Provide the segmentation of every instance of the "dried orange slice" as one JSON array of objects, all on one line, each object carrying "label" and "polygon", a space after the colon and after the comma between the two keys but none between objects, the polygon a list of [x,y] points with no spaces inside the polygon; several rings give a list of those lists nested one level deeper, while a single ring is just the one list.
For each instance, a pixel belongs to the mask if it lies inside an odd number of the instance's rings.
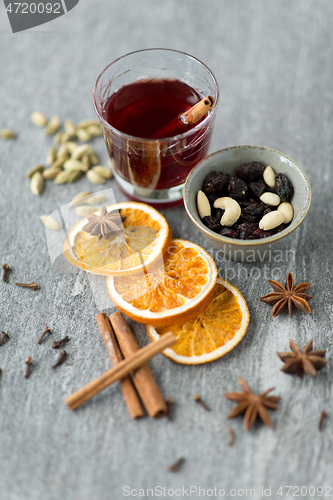
[{"label": "dried orange slice", "polygon": [[164,325],[187,320],[203,311],[206,306],[211,300],[217,277],[217,271],[214,261],[206,251],[196,244],[184,240],[173,239],[158,266],[141,276],[121,277],[107,277],[107,288],[114,305],[129,317],[141,323],[160,325]]},{"label": "dried orange slice", "polygon": [[92,236],[82,229],[88,221],[86,218],[77,223],[68,235],[64,247],[64,254],[67,260],[76,267],[98,274],[113,275],[133,275],[137,273],[143,273],[143,269],[154,264],[168,247],[171,239],[171,231],[166,220],[157,210],[143,203],[129,202],[123,202],[106,207],[108,212],[118,210],[121,215],[126,217],[121,231],[112,235],[106,239],[100,239],[96,236]]},{"label": "dried orange slice", "polygon": [[213,297],[209,304],[203,312],[192,319],[182,323],[157,327],[147,325],[148,334],[151,340],[158,340],[164,333],[172,331],[177,338],[177,342],[173,347],[165,349],[163,353],[177,363],[188,364],[200,364],[210,362],[223,356],[235,347],[241,340],[245,334],[249,323],[249,311],[245,300],[238,289],[225,280],[218,278],[213,293]]}]

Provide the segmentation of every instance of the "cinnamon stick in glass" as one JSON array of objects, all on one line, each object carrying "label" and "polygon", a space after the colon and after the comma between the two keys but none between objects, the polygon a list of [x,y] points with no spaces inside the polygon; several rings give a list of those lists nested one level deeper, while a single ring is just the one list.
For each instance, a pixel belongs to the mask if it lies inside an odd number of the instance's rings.
[{"label": "cinnamon stick in glass", "polygon": [[[147,363],[145,363],[132,374],[132,379],[142,401],[149,415],[154,418],[160,418],[168,413],[168,406],[163,397],[158,387],[151,371]],[[128,358],[140,350],[140,348],[132,332],[120,311],[110,315],[110,320],[120,348],[125,359]]]},{"label": "cinnamon stick in glass", "polygon": [[[108,353],[112,364],[114,366],[120,361],[124,359],[119,347],[114,333],[109,320],[105,313],[100,313],[96,315],[96,320]],[[142,406],[138,395],[129,374],[127,376],[120,380],[120,385],[122,392],[129,414],[134,419],[144,417],[144,410]]]},{"label": "cinnamon stick in glass", "polygon": [[161,337],[160,339],[145,346],[130,357],[119,362],[112,368],[108,370],[103,374],[88,384],[65,399],[65,403],[72,409],[75,409],[113,383],[121,379],[138,368],[156,355],[177,342],[176,338],[171,331]]},{"label": "cinnamon stick in glass", "polygon": [[151,135],[151,138],[164,138],[185,132],[190,128],[186,126],[194,125],[200,121],[208,112],[208,111],[214,107],[215,101],[214,96],[208,95],[200,101],[177,117],[161,129]]}]

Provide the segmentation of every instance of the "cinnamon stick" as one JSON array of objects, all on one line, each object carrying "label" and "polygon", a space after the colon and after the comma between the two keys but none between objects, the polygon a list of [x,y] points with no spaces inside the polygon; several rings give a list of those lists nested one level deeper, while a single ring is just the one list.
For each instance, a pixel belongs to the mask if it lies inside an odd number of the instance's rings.
[{"label": "cinnamon stick", "polygon": [[195,124],[213,107],[215,103],[215,99],[209,95],[200,101],[188,110],[181,114],[179,118],[185,125],[191,124],[191,125]]},{"label": "cinnamon stick", "polygon": [[189,130],[189,125],[194,125],[200,121],[215,104],[215,100],[213,96],[209,95],[200,101],[190,108],[181,114],[161,129],[151,135],[151,138],[164,138],[180,134]]},{"label": "cinnamon stick", "polygon": [[[154,418],[160,418],[168,413],[168,406],[163,397],[159,389],[151,371],[147,363],[145,363],[134,373],[132,375],[133,382],[146,409],[149,415]],[[140,350],[140,348],[132,332],[123,316],[120,312],[116,312],[109,317],[121,350],[125,358],[128,358]]]},{"label": "cinnamon stick", "polygon": [[169,332],[165,334],[158,340],[144,347],[130,357],[119,362],[113,367],[91,382],[65,399],[65,403],[72,409],[75,409],[110,385],[116,381],[121,379],[138,368],[150,359],[168,347],[176,343],[176,339],[172,332]]},{"label": "cinnamon stick", "polygon": [[[116,365],[119,361],[123,360],[123,356],[118,345],[117,341],[109,320],[105,313],[100,313],[96,315],[96,320],[108,353],[111,361],[112,365]],[[120,385],[125,402],[130,415],[134,419],[144,417],[144,411],[137,393],[130,376],[128,375],[120,380]]]}]

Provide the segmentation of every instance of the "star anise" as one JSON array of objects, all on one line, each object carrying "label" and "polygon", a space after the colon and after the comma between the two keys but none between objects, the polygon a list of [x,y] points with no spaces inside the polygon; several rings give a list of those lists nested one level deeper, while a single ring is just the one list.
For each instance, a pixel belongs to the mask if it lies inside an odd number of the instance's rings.
[{"label": "star anise", "polygon": [[86,216],[89,221],[82,229],[93,236],[99,236],[99,239],[104,238],[106,239],[109,238],[111,234],[121,231],[121,227],[118,225],[125,221],[126,217],[120,215],[117,211],[107,212],[106,207],[102,207],[100,211],[100,215],[96,215],[94,214]]},{"label": "star anise", "polygon": [[274,410],[278,409],[277,403],[280,401],[280,397],[274,396],[267,396],[267,394],[275,388],[271,388],[257,395],[253,392],[247,383],[239,376],[238,381],[243,390],[243,393],[239,392],[225,393],[224,396],[229,399],[238,403],[236,407],[228,414],[227,418],[233,418],[244,413],[244,427],[246,431],[250,430],[258,416],[260,417],[264,424],[270,427],[273,427],[270,417],[268,413],[267,409]]},{"label": "star anise", "polygon": [[313,350],[313,343],[312,339],[307,343],[302,352],[293,340],[290,339],[290,347],[292,352],[278,352],[277,354],[284,363],[285,363],[281,369],[284,373],[291,374],[298,374],[298,377],[303,376],[304,373],[309,376],[315,376],[317,372],[325,367],[328,361],[325,358],[326,350]]},{"label": "star anise", "polygon": [[303,312],[310,313],[311,310],[307,302],[314,297],[303,293],[310,288],[310,283],[301,283],[296,286],[294,284],[294,279],[292,273],[288,273],[287,276],[285,287],[277,281],[272,280],[268,280],[268,282],[274,291],[264,296],[259,298],[259,300],[273,306],[272,315],[274,317],[283,312],[288,306],[289,316],[292,317],[293,313],[293,307]]}]

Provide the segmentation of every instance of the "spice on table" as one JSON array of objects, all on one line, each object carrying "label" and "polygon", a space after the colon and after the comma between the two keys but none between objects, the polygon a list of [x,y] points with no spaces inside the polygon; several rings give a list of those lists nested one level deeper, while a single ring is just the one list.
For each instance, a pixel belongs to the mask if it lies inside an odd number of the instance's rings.
[{"label": "spice on table", "polygon": [[3,275],[2,278],[3,282],[6,282],[7,281],[8,273],[11,270],[8,264],[6,263],[5,262],[2,266],[3,271]]},{"label": "spice on table", "polygon": [[41,344],[44,338],[48,333],[51,334],[52,334],[50,327],[49,328],[47,324],[46,327],[40,337],[38,341],[38,344]]},{"label": "spice on table", "polygon": [[232,446],[234,442],[235,438],[235,435],[233,429],[229,427],[227,430],[229,434],[230,438],[228,444],[227,442],[227,446]]},{"label": "spice on table", "polygon": [[243,392],[224,393],[224,396],[228,399],[238,403],[236,407],[228,414],[227,418],[234,418],[244,413],[244,429],[249,432],[258,416],[264,424],[270,427],[273,427],[270,417],[268,413],[267,409],[274,410],[278,409],[277,403],[280,401],[280,397],[274,396],[268,396],[267,394],[275,388],[271,388],[257,395],[251,389],[247,383],[240,377],[238,377],[238,383],[242,386]]},{"label": "spice on table", "polygon": [[305,374],[311,377],[316,375],[318,371],[324,368],[328,361],[325,357],[326,354],[326,350],[313,350],[313,341],[312,339],[307,343],[302,352],[293,340],[290,338],[290,344],[291,352],[278,352],[277,354],[284,363],[285,363],[281,369],[285,373],[294,375],[297,374],[299,378]]},{"label": "spice on table", "polygon": [[17,286],[25,288],[30,288],[35,291],[36,289],[37,291],[38,285],[38,284],[34,282],[30,283],[32,284],[18,283],[16,283],[16,287]]},{"label": "spice on table", "polygon": [[110,235],[121,230],[120,224],[126,220],[126,217],[122,216],[116,211],[111,212],[107,212],[106,207],[102,207],[100,211],[100,215],[91,214],[87,216],[88,222],[82,229],[93,236],[99,236],[99,239],[105,238],[106,239],[110,237]]},{"label": "spice on table", "polygon": [[288,273],[285,286],[274,280],[268,280],[268,282],[274,291],[264,296],[259,298],[259,300],[273,306],[272,316],[275,317],[284,311],[288,305],[289,316],[292,317],[294,307],[303,312],[308,313],[312,312],[307,302],[314,297],[305,293],[310,287],[310,283],[301,283],[296,286],[294,284],[294,279],[292,273]]},{"label": "spice on table", "polygon": [[[110,323],[109,319],[105,313],[100,313],[95,317],[112,364],[115,365],[124,359],[118,344],[113,330]],[[144,417],[144,411],[130,375],[128,375],[120,380],[120,387],[129,413],[133,419]]]},{"label": "spice on table", "polygon": [[[147,363],[145,363],[132,374],[132,379],[141,400],[149,415],[154,418],[160,418],[167,414],[168,408],[150,369]],[[129,359],[129,357],[141,351],[138,343],[123,316],[119,311],[110,315],[110,320],[121,351],[125,359]],[[154,341],[152,345],[157,344]],[[161,339],[165,336],[164,334]]]},{"label": "spice on table", "polygon": [[327,416],[328,415],[326,411],[324,410],[322,410],[318,424],[318,428],[320,432],[322,429],[322,427],[323,423]]},{"label": "spice on table", "polygon": [[70,340],[70,338],[66,335],[65,337],[57,341],[54,341],[52,345],[52,348],[57,349],[64,343]]},{"label": "spice on table", "polygon": [[172,411],[171,409],[174,402],[173,398],[169,397],[167,398],[166,398],[165,402],[167,406],[167,416],[168,420],[172,421]]},{"label": "spice on table", "polygon": [[180,457],[175,463],[169,467],[168,468],[169,471],[172,472],[178,472],[185,461],[185,459],[184,457]]},{"label": "spice on table", "polygon": [[29,379],[30,373],[32,362],[32,357],[28,357],[25,362],[26,364],[26,369],[25,376],[26,380],[28,377]]},{"label": "spice on table", "polygon": [[211,411],[211,410],[208,406],[202,399],[199,395],[195,394],[193,398],[195,402],[196,402],[202,406],[206,411]]},{"label": "spice on table", "polygon": [[10,338],[8,333],[3,331],[1,331],[2,335],[0,339],[0,346],[2,346],[6,338],[10,339],[8,338]]},{"label": "spice on table", "polygon": [[[99,377],[88,384],[65,399],[65,403],[73,410],[75,409],[109,386],[113,383],[121,379],[128,374],[133,372],[137,373],[139,368],[156,355],[177,342],[176,338],[171,331],[163,335],[160,339],[140,349],[129,357],[121,361],[114,366]],[[156,416],[163,416],[165,412],[161,415],[158,411]],[[148,386],[146,389],[147,393],[150,392]],[[152,399],[154,403],[155,395],[154,393]]]},{"label": "spice on table", "polygon": [[52,367],[53,368],[55,368],[61,365],[62,365],[65,360],[67,356],[67,352],[64,350],[62,350],[60,354],[60,356],[58,360]]}]

